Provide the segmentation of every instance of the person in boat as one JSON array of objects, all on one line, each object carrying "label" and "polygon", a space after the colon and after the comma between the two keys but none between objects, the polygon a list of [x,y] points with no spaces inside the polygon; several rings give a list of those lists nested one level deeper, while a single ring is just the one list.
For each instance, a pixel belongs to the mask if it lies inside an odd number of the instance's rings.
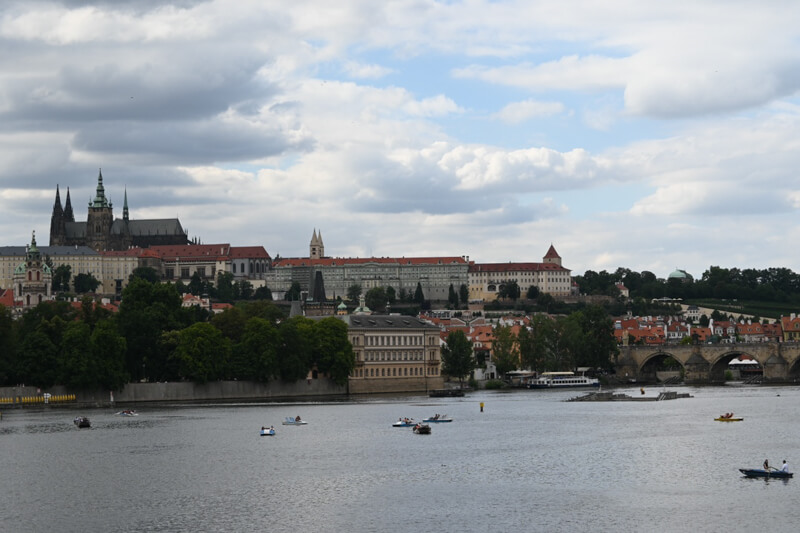
[{"label": "person in boat", "polygon": [[764,463],[763,464],[763,468],[765,471],[769,471],[770,467],[769,464],[768,459],[765,459]]},{"label": "person in boat", "polygon": [[295,422],[300,422],[301,420],[301,418],[298,414],[295,419]]},{"label": "person in boat", "polygon": [[787,463],[785,459],[783,462],[783,464],[780,472],[789,473],[789,468]]}]

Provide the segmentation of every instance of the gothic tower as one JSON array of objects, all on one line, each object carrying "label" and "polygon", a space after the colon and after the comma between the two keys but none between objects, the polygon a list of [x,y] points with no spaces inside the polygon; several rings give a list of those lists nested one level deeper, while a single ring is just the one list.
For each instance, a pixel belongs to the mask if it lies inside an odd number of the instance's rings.
[{"label": "gothic tower", "polygon": [[61,245],[65,244],[65,221],[64,212],[61,205],[59,186],[57,184],[57,189],[56,196],[51,217],[50,236],[50,245],[53,246]]},{"label": "gothic tower", "polygon": [[105,196],[101,170],[98,177],[98,183],[94,200],[89,202],[88,216],[86,228],[86,245],[98,251],[109,249],[110,243],[110,233],[113,222],[113,206]]},{"label": "gothic tower", "polygon": [[324,244],[322,240],[321,231],[318,235],[315,229],[314,230],[310,244],[310,253],[309,257],[312,259],[319,259],[325,257],[324,252]]}]

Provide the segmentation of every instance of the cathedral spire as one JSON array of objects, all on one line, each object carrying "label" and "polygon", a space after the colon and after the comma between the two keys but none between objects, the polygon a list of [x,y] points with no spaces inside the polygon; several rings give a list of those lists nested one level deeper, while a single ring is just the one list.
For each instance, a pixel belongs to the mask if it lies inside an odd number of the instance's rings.
[{"label": "cathedral spire", "polygon": [[71,204],[69,188],[67,188],[67,192],[65,205],[64,210],[64,215],[65,221],[74,222],[74,217],[73,210]]},{"label": "cathedral spire", "polygon": [[129,214],[127,198],[127,188],[125,187],[124,197],[123,214],[123,220],[128,222],[129,218]]},{"label": "cathedral spire", "polygon": [[96,190],[96,195],[94,199],[91,203],[91,207],[99,208],[106,207],[110,207],[104,191],[102,171],[100,168],[98,179],[98,184]]},{"label": "cathedral spire", "polygon": [[57,188],[55,200],[53,210],[53,214],[60,213],[62,212],[62,208],[61,204],[60,195],[59,185],[57,183]]}]

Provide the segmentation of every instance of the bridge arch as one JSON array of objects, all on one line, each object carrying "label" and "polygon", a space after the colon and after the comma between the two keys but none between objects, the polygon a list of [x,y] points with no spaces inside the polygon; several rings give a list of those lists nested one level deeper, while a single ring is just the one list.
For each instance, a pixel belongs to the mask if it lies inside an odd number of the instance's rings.
[{"label": "bridge arch", "polygon": [[757,368],[763,372],[763,362],[758,360],[757,356],[733,345],[730,350],[722,353],[716,354],[716,357],[709,358],[709,381],[712,383],[724,383],[726,381],[726,373],[730,368],[729,366],[731,361],[744,355],[759,363]]},{"label": "bridge arch", "polygon": [[[682,374],[685,372],[685,362],[680,359],[675,353],[660,348],[644,357],[639,366],[638,371],[638,380],[648,382],[658,382],[657,372],[669,369],[671,367]],[[676,362],[671,365],[670,361]]]}]

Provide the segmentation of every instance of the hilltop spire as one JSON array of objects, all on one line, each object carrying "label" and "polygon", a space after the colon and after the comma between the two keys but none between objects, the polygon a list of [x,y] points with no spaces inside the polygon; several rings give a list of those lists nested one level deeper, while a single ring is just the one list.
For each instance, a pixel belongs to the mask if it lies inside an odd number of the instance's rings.
[{"label": "hilltop spire", "polygon": [[127,188],[125,187],[124,197],[123,214],[123,220],[128,221],[129,219],[129,214],[127,198]]},{"label": "hilltop spire", "polygon": [[100,169],[98,177],[98,184],[96,190],[96,195],[94,199],[91,203],[90,207],[100,208],[105,207],[110,207],[104,191],[102,171]]},{"label": "hilltop spire", "polygon": [[57,189],[53,210],[53,214],[60,213],[62,212],[62,208],[61,204],[60,195],[59,185],[57,183]]},{"label": "hilltop spire", "polygon": [[69,188],[67,188],[66,202],[64,209],[64,215],[65,221],[74,222],[74,217],[73,210],[71,204]]}]

